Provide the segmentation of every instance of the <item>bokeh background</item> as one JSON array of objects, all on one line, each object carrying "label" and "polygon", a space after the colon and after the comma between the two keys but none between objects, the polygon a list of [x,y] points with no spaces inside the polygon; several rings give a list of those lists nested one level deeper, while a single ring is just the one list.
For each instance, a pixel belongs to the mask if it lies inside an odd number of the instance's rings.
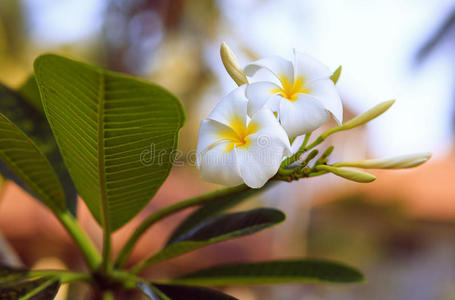
[{"label": "bokeh background", "polygon": [[[412,152],[431,151],[434,157],[425,165],[413,170],[374,172],[378,179],[370,184],[353,184],[330,175],[289,184],[283,183],[238,209],[261,205],[278,207],[288,214],[286,223],[251,237],[212,246],[159,265],[147,271],[149,277],[166,277],[212,265],[216,262],[246,261],[305,256],[336,259],[357,267],[366,273],[367,283],[353,286],[293,285],[266,287],[223,288],[229,293],[243,300],[293,299],[297,300],[348,299],[455,300],[455,154],[454,150],[455,125],[455,2],[451,0],[303,0],[0,0],[0,81],[13,88],[19,86],[32,71],[32,62],[40,53],[53,52],[142,77],[161,84],[179,96],[187,110],[187,123],[181,135],[180,150],[187,154],[196,148],[198,125],[220,98],[236,86],[224,70],[219,57],[219,44],[225,40],[244,64],[259,57],[275,54],[290,58],[293,48],[306,52],[320,59],[334,70],[341,64],[344,70],[337,86],[343,99],[346,120],[384,100],[397,99],[396,104],[384,115],[364,127],[334,136],[329,142],[336,146],[332,162],[395,155]],[[80,255],[52,214],[12,183],[5,182],[0,200],[0,257],[10,263],[36,267],[85,269]],[[201,181],[193,163],[183,154],[164,186],[141,214],[141,218],[166,205],[218,187]],[[159,249],[169,233],[188,211],[159,224],[145,236],[134,252],[130,264]],[[97,244],[101,244],[100,230],[80,200],[80,222]],[[81,285],[63,288],[58,299],[90,299],[90,293]],[[134,220],[114,236],[116,252],[139,220]],[[125,295],[130,299],[141,296]]]}]

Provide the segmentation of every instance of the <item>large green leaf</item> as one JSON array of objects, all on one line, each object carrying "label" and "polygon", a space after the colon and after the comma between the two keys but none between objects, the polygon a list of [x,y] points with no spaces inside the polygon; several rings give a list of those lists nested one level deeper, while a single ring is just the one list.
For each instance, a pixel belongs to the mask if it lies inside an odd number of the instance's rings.
[{"label": "large green leaf", "polygon": [[49,278],[41,278],[39,279],[19,282],[15,282],[11,284],[0,285],[0,299],[15,300],[47,300],[54,299],[58,291],[60,284],[57,279]]},{"label": "large green leaf", "polygon": [[172,258],[187,252],[216,243],[252,234],[259,231],[278,224],[285,220],[285,214],[278,210],[265,208],[260,208],[249,211],[227,214],[209,220],[197,226],[190,231],[182,235],[155,255],[147,260],[147,264],[155,263],[161,261]]},{"label": "large green leaf", "polygon": [[11,170],[27,188],[34,195],[55,212],[62,212],[66,210],[66,204],[63,189],[54,171],[49,162],[32,141],[13,123],[0,113],[0,160],[4,162],[10,171]]},{"label": "large green leaf", "polygon": [[237,300],[233,297],[214,290],[209,289],[200,287],[193,287],[177,285],[148,284],[144,282],[138,284],[139,289],[152,300],[166,300],[170,299],[175,300]]},{"label": "large green leaf", "polygon": [[159,86],[127,76],[54,55],[45,55],[37,58],[35,62],[35,74],[42,98],[44,109],[70,174],[80,194],[94,216],[108,231],[116,230],[137,214],[151,199],[167,177],[172,166],[173,152],[177,147],[178,133],[184,122],[184,113],[181,104],[177,98]]},{"label": "large green leaf", "polygon": [[174,284],[212,286],[221,285],[241,285],[287,283],[315,283],[319,282],[332,283],[352,283],[364,281],[363,275],[355,269],[342,264],[323,260],[305,259],[303,260],[275,261],[225,265],[220,266],[195,272],[170,281]]},{"label": "large green leaf", "polygon": [[[44,113],[39,94],[34,77],[32,76],[16,91],[5,86],[0,83],[0,112],[13,122],[31,138],[37,146],[47,157],[58,176],[62,184],[68,209],[75,215],[77,204],[77,193],[74,184],[73,184],[64,164],[51,130]],[[23,188],[27,190],[25,184],[13,173],[6,166],[0,162],[0,172],[7,178],[14,181]]]},{"label": "large green leaf", "polygon": [[245,185],[234,187],[235,192],[231,193],[227,193],[205,204],[188,216],[173,232],[167,242],[168,245],[179,239],[180,236],[191,230],[203,222],[221,213],[226,210],[235,206],[266,190],[275,184],[273,181],[269,181],[261,189],[252,189]]}]

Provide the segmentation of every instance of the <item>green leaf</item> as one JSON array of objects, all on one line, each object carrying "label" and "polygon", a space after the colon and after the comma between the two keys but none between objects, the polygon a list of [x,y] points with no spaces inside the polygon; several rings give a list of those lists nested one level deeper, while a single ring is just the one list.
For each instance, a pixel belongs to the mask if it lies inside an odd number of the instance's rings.
[{"label": "green leaf", "polygon": [[35,144],[13,123],[0,113],[0,158],[7,166],[20,180],[27,188],[34,195],[55,212],[62,212],[66,210],[66,206],[64,194],[62,187],[54,171],[46,157],[39,150]]},{"label": "green leaf", "polygon": [[191,230],[203,222],[221,213],[226,210],[235,206],[266,190],[274,185],[274,182],[268,181],[261,189],[252,189],[245,185],[235,187],[237,192],[228,194],[227,196],[223,196],[209,202],[202,206],[191,214],[183,221],[180,224],[173,232],[167,242],[167,246],[172,243],[185,233]]},{"label": "green leaf", "polygon": [[333,82],[335,85],[339,79],[340,75],[341,75],[342,67],[343,66],[339,66],[330,77],[330,78]]},{"label": "green leaf", "polygon": [[19,282],[15,282],[14,284],[2,285],[0,287],[0,299],[17,300],[25,300],[29,299],[36,300],[47,300],[54,299],[58,291],[60,284],[57,279],[49,278],[42,278],[34,280]]},{"label": "green leaf", "polygon": [[170,281],[173,284],[211,286],[230,285],[274,284],[279,283],[351,283],[361,282],[365,279],[362,274],[356,270],[352,268],[339,263],[323,260],[306,259],[302,260],[276,261],[225,265],[220,266],[195,272]]},{"label": "green leaf", "polygon": [[[64,164],[51,130],[44,113],[36,83],[32,75],[18,91],[13,90],[1,84],[0,85],[0,112],[5,114],[5,116],[13,122],[32,139],[40,150],[44,153],[56,172],[64,189],[65,197],[68,209],[75,215],[77,206],[77,192]],[[0,172],[7,178],[14,181],[23,188],[29,192],[23,182],[13,173],[4,164],[0,163]]]},{"label": "green leaf", "polygon": [[[200,287],[193,287],[177,285],[169,285],[155,284],[153,285],[145,283],[139,283],[138,286],[149,299],[156,300],[165,300],[169,299],[176,300],[237,300],[233,297],[214,290]],[[164,299],[163,295],[158,295],[157,289],[163,293],[168,297]]]},{"label": "green leaf", "polygon": [[190,231],[180,236],[151,258],[147,260],[147,265],[172,258],[187,252],[216,243],[252,234],[267,228],[278,224],[285,220],[285,214],[278,210],[265,208],[260,208],[249,211],[227,214],[209,220],[195,227]]},{"label": "green leaf", "polygon": [[182,106],[177,98],[161,87],[138,79],[54,55],[45,55],[37,58],[35,62],[35,74],[45,111],[68,170],[81,196],[98,222],[102,224],[108,232],[118,229],[136,215],[154,195],[167,177],[172,166],[173,155],[177,145],[178,133],[184,122],[184,114]]}]

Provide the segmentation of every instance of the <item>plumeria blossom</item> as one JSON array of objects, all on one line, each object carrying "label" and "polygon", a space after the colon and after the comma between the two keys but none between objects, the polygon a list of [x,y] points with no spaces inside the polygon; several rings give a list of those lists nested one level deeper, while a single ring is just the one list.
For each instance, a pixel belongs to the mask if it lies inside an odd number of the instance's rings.
[{"label": "plumeria blossom", "polygon": [[327,121],[332,114],[337,123],[341,125],[343,112],[341,100],[330,77],[332,73],[327,67],[317,60],[305,54],[294,51],[294,62],[275,56],[261,59],[247,65],[244,69],[245,74],[250,77],[255,75],[258,70],[264,69],[273,74],[279,80],[275,82],[267,81],[260,81],[252,83],[247,87],[246,95],[249,100],[248,113],[251,116],[264,107],[271,108],[290,137],[294,137],[311,132]]},{"label": "plumeria blossom", "polygon": [[248,101],[245,95],[246,85],[242,85],[226,96],[218,103],[207,119],[201,122],[198,139],[197,154],[197,166],[200,170],[202,178],[207,181],[228,186],[232,186],[244,183],[253,188],[260,188],[272,177],[276,174],[284,155],[290,155],[290,147],[289,138],[271,110],[265,108],[257,110],[250,118],[247,114],[247,107]]}]

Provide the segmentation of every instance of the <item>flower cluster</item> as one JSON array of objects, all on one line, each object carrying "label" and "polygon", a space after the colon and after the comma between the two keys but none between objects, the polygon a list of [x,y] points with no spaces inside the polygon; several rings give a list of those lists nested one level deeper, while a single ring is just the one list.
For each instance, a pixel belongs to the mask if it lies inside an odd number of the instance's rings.
[{"label": "flower cluster", "polygon": [[[394,101],[387,101],[342,125],[343,110],[342,103],[335,87],[341,68],[333,72],[323,64],[311,56],[295,51],[292,61],[276,56],[260,59],[247,65],[242,69],[232,51],[223,43],[221,49],[221,57],[227,71],[239,87],[221,99],[207,119],[202,121],[199,132],[197,151],[197,165],[204,180],[214,183],[231,186],[243,183],[253,188],[260,188],[273,177],[280,180],[296,180],[303,177],[321,175],[329,172],[359,182],[369,182],[376,178],[372,175],[364,172],[341,168],[342,166],[367,168],[373,164],[357,162],[353,165],[339,163],[331,166],[327,165],[327,158],[333,149],[326,150],[310,169],[309,162],[318,155],[318,150],[314,149],[300,165],[293,164],[301,159],[302,154],[316,146],[332,133],[361,125],[378,116],[392,105]],[[332,116],[339,125],[321,135],[312,144],[307,145],[311,133],[325,123]],[[305,141],[296,153],[291,153],[291,141],[302,135],[306,135]],[[271,81],[259,81],[249,82],[247,77],[255,79],[256,72],[270,73]],[[381,161],[384,167],[393,164],[399,167],[410,167],[418,164],[403,163],[395,158],[391,163]],[[415,155],[419,165],[429,159],[429,153]]]}]

